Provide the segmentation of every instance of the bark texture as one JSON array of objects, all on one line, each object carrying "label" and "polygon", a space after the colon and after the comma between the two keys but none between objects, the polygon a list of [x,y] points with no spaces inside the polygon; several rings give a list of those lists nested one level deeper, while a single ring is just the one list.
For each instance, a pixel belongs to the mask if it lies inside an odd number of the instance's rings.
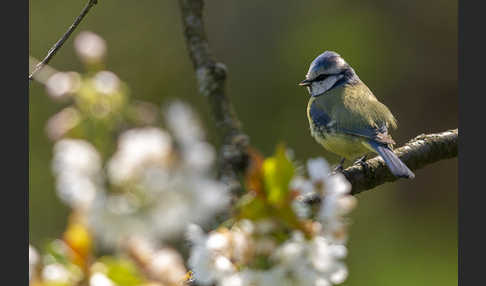
[{"label": "bark texture", "polygon": [[238,178],[238,173],[242,173],[246,169],[248,158],[247,148],[249,145],[249,139],[247,135],[243,133],[240,122],[237,117],[230,100],[226,94],[225,87],[225,83],[227,75],[227,70],[224,64],[215,60],[210,51],[204,26],[203,17],[203,10],[204,2],[201,0],[179,0],[181,10],[183,27],[188,51],[195,71],[200,94],[207,97],[216,126],[222,138],[223,143],[219,153],[219,175],[221,179],[230,186],[233,192],[238,193],[241,189]]},{"label": "bark texture", "polygon": [[[455,129],[433,134],[423,134],[418,136],[411,140],[403,146],[394,150],[398,157],[413,171],[417,170],[440,160],[457,157],[458,151],[458,129]],[[380,156],[367,160],[364,165],[354,165],[344,170],[343,173],[348,180],[352,185],[352,194],[356,194],[373,188],[384,183],[396,181],[398,179],[392,175],[386,166],[382,158]]]}]

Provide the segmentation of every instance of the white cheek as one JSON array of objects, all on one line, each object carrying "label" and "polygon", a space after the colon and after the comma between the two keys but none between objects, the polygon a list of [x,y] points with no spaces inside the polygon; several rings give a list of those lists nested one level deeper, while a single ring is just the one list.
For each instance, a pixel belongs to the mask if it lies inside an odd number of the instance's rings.
[{"label": "white cheek", "polygon": [[325,79],[326,80],[315,82],[313,82],[310,88],[312,96],[317,96],[325,92],[331,88],[337,81],[343,77],[343,75],[337,75],[335,76],[330,76]]}]

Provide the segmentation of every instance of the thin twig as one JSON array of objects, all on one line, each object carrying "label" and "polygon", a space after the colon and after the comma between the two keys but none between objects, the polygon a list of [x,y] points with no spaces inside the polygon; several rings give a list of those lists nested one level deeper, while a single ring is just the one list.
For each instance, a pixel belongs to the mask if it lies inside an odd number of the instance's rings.
[{"label": "thin twig", "polygon": [[[458,151],[458,129],[454,129],[443,132],[434,134],[423,134],[416,137],[403,146],[394,150],[400,159],[412,170],[417,170],[435,162],[446,159],[457,157]],[[398,179],[392,175],[386,166],[382,158],[380,156],[367,160],[363,166],[357,164],[347,168],[342,172],[352,185],[352,194],[356,194],[376,187],[387,182],[392,182]]]},{"label": "thin twig", "polygon": [[195,70],[199,88],[199,92],[204,96],[208,98],[212,113],[223,141],[219,156],[220,166],[220,178],[229,185],[232,190],[237,193],[241,188],[238,179],[238,175],[245,171],[248,158],[247,149],[249,142],[248,136],[242,131],[240,122],[237,117],[230,100],[225,93],[225,83],[227,72],[225,65],[215,60],[211,54],[204,26],[203,17],[203,12],[204,0],[179,0],[182,16],[185,37],[189,54]]},{"label": "thin twig", "polygon": [[[40,70],[34,75],[33,79],[45,85],[46,84],[48,79],[54,74],[58,72],[56,69],[49,65],[45,64],[41,70]],[[34,70],[32,69],[40,63],[40,61],[39,60],[31,56],[29,56],[29,70]]]},{"label": "thin twig", "polygon": [[33,78],[34,74],[44,67],[43,66],[49,63],[52,58],[63,45],[65,42],[87,14],[92,7],[98,3],[98,0],[89,0],[79,15],[68,29],[64,35],[60,38],[48,52],[46,57],[39,63],[36,66],[29,76],[29,83]]}]

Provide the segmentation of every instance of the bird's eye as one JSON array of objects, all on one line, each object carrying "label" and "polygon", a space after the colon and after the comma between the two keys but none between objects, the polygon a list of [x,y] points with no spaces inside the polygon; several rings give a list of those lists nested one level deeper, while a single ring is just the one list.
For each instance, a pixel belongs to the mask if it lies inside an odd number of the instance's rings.
[{"label": "bird's eye", "polygon": [[330,75],[326,74],[322,74],[320,75],[311,81],[314,81],[312,82],[316,81],[320,81],[325,79]]}]

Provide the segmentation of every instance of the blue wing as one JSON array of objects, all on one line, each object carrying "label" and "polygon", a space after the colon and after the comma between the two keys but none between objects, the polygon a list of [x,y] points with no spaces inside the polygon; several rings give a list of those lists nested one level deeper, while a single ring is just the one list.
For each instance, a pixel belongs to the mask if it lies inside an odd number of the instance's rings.
[{"label": "blue wing", "polygon": [[344,133],[351,135],[363,137],[370,139],[379,143],[385,144],[389,144],[394,145],[395,143],[394,141],[388,133],[388,130],[386,126],[382,126],[378,128],[372,127],[364,127],[357,129],[338,128],[338,131]]},{"label": "blue wing", "polygon": [[332,121],[330,117],[326,112],[326,111],[319,107],[317,103],[313,102],[310,107],[309,114],[313,122],[317,127],[323,128],[327,131],[331,133]]},{"label": "blue wing", "polygon": [[321,108],[317,102],[313,102],[310,107],[309,114],[314,124],[319,127],[324,128],[328,132],[344,133],[350,135],[362,137],[384,144],[396,144],[388,133],[388,129],[386,125],[378,127],[367,126],[358,128],[344,128],[339,126],[336,122],[332,120],[330,116],[325,110]]}]

